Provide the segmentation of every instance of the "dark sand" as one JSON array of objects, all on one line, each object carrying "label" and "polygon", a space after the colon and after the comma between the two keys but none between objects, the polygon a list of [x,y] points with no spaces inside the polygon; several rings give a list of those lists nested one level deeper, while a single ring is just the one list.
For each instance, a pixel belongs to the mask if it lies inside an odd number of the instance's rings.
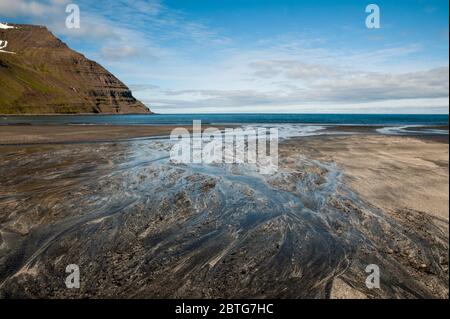
[{"label": "dark sand", "polygon": [[[448,173],[449,166],[448,137],[444,136],[424,137],[385,136],[379,135],[367,135],[362,138],[358,136],[322,136],[293,140],[286,142],[286,146],[300,149],[304,156],[326,162],[334,162],[344,170],[347,181],[355,191],[378,206],[388,209],[403,207],[424,212],[449,221],[449,196]],[[279,156],[283,157],[283,153]]]},{"label": "dark sand", "polygon": [[[281,143],[279,171],[272,176],[257,176],[241,166],[189,166],[169,163],[167,153],[170,148],[164,141],[144,140],[123,142],[124,138],[167,134],[173,127],[109,127],[104,126],[30,127],[9,126],[0,128],[0,145],[0,159],[0,298],[158,298],[162,297],[215,298],[263,297],[270,298],[448,298],[448,144],[438,138],[379,136],[369,134],[310,137],[289,140]],[[80,290],[64,287],[65,267],[73,263],[79,265],[82,273]],[[376,263],[381,269],[381,289],[368,289],[365,285],[365,266]],[[121,143],[102,143],[98,141],[118,139]]]},{"label": "dark sand", "polygon": [[[361,199],[382,210],[385,217],[406,228],[409,232],[429,243],[429,250],[440,251],[439,264],[444,276],[448,281],[448,244],[441,245],[444,241],[448,242],[449,230],[449,153],[448,136],[419,136],[409,137],[370,135],[361,136],[313,137],[288,141],[281,150],[288,153],[298,149],[302,155],[324,162],[336,163],[344,172],[343,180]],[[387,232],[385,236],[394,240],[395,245],[387,244],[381,247],[380,254],[393,257],[398,265],[415,268],[419,272],[413,271],[411,276],[428,285],[435,285],[436,278],[434,272],[430,270],[430,264],[426,262],[417,262],[419,256],[428,252],[402,244],[402,239]],[[331,298],[366,298],[367,296],[352,287],[352,280],[343,280],[335,278]]]}]

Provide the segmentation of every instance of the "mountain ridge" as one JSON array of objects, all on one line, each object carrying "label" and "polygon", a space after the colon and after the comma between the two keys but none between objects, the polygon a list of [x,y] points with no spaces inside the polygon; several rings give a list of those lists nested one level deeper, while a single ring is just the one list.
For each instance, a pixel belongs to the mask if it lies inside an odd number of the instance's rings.
[{"label": "mountain ridge", "polygon": [[3,23],[0,32],[0,60],[0,114],[148,114],[152,113],[143,103],[134,98],[130,89],[122,82],[98,63],[71,49],[62,41],[55,36],[44,26],[21,24],[9,24],[7,29]]}]

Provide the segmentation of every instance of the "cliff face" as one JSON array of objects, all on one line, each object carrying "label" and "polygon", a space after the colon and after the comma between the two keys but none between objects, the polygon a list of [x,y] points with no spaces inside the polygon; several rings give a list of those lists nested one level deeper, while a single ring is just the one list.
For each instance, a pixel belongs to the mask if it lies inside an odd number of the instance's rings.
[{"label": "cliff face", "polygon": [[147,107],[133,97],[131,91],[118,79],[97,63],[72,50],[44,27],[39,26],[10,24],[13,28],[5,28],[4,24],[0,29],[0,114],[35,114],[60,113],[64,114],[77,113],[150,113]]}]

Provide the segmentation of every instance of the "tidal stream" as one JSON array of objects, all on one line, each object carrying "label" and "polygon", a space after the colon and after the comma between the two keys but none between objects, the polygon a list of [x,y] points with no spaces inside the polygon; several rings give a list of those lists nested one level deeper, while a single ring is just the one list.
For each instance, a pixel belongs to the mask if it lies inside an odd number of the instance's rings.
[{"label": "tidal stream", "polygon": [[[398,212],[410,216],[406,224],[392,217],[361,199],[344,184],[341,170],[332,163],[322,163],[302,156],[299,149],[280,159],[278,171],[271,175],[262,175],[250,165],[212,164],[174,164],[169,159],[170,140],[141,140],[114,143],[22,146],[2,146],[0,156],[0,298],[53,298],[113,297],[124,298],[329,298],[334,280],[338,278],[370,298],[406,298],[448,297],[448,233],[435,225],[430,218],[413,211]],[[65,288],[66,268],[70,263],[79,265],[81,272],[81,289]],[[381,272],[379,290],[366,287],[366,266],[376,264]]]}]

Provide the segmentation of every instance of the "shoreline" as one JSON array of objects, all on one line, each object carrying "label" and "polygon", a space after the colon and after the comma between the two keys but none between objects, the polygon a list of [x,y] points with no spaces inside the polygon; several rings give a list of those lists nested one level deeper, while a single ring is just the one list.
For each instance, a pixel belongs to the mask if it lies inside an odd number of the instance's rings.
[{"label": "shoreline", "polygon": [[31,113],[19,114],[0,114],[0,117],[28,117],[37,116],[35,117],[44,116],[101,116],[105,115],[109,116],[114,115],[122,116],[125,115],[160,115],[160,113],[148,112],[150,113],[71,113],[63,114],[59,113],[57,114],[53,113],[43,114],[35,114]]},{"label": "shoreline", "polygon": [[[150,138],[168,138],[172,130],[176,128],[186,128],[190,133],[192,130],[192,125],[122,125],[96,124],[92,125],[78,124],[59,125],[55,124],[46,125],[38,124],[11,124],[9,125],[0,125],[0,146],[13,145],[30,145],[51,144],[82,143],[121,142],[135,139]],[[385,135],[376,131],[384,126],[352,125],[316,125],[324,127],[324,134],[312,135],[308,137],[335,136],[346,136],[353,135],[357,136],[372,135],[397,136],[408,136],[433,140],[448,143],[449,139],[449,134],[432,134],[412,132],[405,131],[404,134],[394,135]],[[233,125],[226,125],[202,124],[202,129],[212,127],[222,130],[226,128],[234,128],[242,126],[237,124]],[[423,129],[431,129],[448,130],[448,126],[430,126]]]},{"label": "shoreline", "polygon": [[[192,125],[138,125],[134,126],[128,125],[4,125],[0,125],[0,146],[15,145],[67,144],[80,143],[97,143],[120,142],[130,141],[134,139],[151,138],[168,138],[172,130],[176,128],[184,128],[192,133]],[[220,126],[202,125],[202,128],[214,127],[218,129],[224,129],[224,126]]]}]

